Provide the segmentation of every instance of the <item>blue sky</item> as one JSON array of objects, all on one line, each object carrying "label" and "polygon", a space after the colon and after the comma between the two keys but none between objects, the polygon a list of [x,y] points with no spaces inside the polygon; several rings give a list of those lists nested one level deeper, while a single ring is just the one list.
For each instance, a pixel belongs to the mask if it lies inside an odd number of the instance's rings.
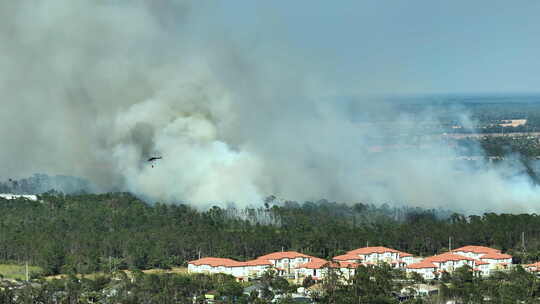
[{"label": "blue sky", "polygon": [[309,0],[283,1],[223,0],[214,12],[215,22],[227,35],[245,48],[259,54],[281,54],[300,62],[306,73],[316,71],[324,76],[325,80],[335,83],[344,93],[367,92],[389,94],[527,93],[540,92],[540,0],[510,1],[457,0],[447,1],[420,0],[414,1],[388,1],[376,0],[337,1]]}]

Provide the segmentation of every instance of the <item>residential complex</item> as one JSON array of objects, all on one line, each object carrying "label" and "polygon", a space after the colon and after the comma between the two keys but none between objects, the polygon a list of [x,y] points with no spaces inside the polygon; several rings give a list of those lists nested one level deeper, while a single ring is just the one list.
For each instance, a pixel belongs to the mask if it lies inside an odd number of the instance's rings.
[{"label": "residential complex", "polygon": [[449,252],[434,256],[425,258],[418,262],[413,264],[407,265],[406,270],[407,273],[416,272],[420,274],[426,279],[432,279],[442,272],[451,272],[455,269],[465,265],[472,267],[476,271],[483,275],[489,275],[491,271],[505,269],[508,265],[512,263],[512,256],[500,252],[500,250],[481,246],[465,246],[453,250]]},{"label": "residential complex", "polygon": [[[433,279],[443,272],[451,272],[460,267],[467,265],[480,275],[488,275],[494,270],[506,269],[512,262],[512,256],[503,253],[499,250],[481,246],[464,246],[445,253],[425,258],[415,257],[411,254],[385,247],[378,246],[376,247],[364,247],[349,251],[344,254],[335,257],[330,261],[293,251],[279,252],[270,253],[249,261],[241,262],[230,259],[206,257],[188,263],[188,271],[198,273],[224,273],[232,275],[240,279],[254,278],[260,276],[269,269],[274,269],[278,275],[285,276],[299,280],[310,275],[315,281],[323,278],[330,269],[338,270],[346,278],[352,277],[359,265],[375,265],[385,263],[402,270],[409,274],[415,272],[419,274],[426,279]],[[532,265],[531,269],[538,267],[540,270],[540,265]]]}]

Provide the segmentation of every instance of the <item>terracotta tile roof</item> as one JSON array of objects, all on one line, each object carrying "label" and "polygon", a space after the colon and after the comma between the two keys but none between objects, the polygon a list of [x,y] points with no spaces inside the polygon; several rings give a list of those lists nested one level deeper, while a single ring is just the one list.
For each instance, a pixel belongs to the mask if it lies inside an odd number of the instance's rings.
[{"label": "terracotta tile roof", "polygon": [[352,254],[349,253],[345,254],[333,257],[333,260],[341,261],[354,260],[362,260],[363,258],[355,254]]},{"label": "terracotta tile roof", "polygon": [[436,269],[437,267],[436,265],[429,261],[423,260],[423,261],[416,263],[411,264],[405,267],[408,269],[419,269],[432,268]]},{"label": "terracotta tile roof", "polygon": [[523,267],[530,271],[536,272],[540,271],[540,262],[535,262],[537,263],[527,264],[523,265]]},{"label": "terracotta tile roof", "polygon": [[511,255],[499,253],[500,252],[491,252],[493,253],[488,253],[480,257],[480,259],[496,259],[494,260],[501,259],[511,259],[512,257]]},{"label": "terracotta tile roof", "polygon": [[525,267],[540,267],[540,262],[535,262],[537,263],[527,264],[522,265]]},{"label": "terracotta tile roof", "polygon": [[479,266],[480,265],[485,265],[490,263],[484,261],[478,260],[474,260],[475,265]]},{"label": "terracotta tile roof", "polygon": [[344,261],[337,262],[333,262],[318,258],[313,258],[310,262],[299,265],[298,268],[316,269],[327,268],[325,267],[338,268],[349,268],[353,269],[357,268],[360,264],[352,262],[342,262]]},{"label": "terracotta tile roof", "polygon": [[231,259],[225,258],[206,257],[200,259],[188,262],[188,264],[192,264],[197,266],[202,265],[208,265],[214,267],[223,266],[227,267],[231,267],[238,266],[241,262],[236,261]]},{"label": "terracotta tile roof", "polygon": [[297,252],[293,251],[287,251],[285,252],[276,252],[268,254],[261,256],[256,259],[269,260],[278,260],[286,258],[292,259],[300,257],[307,258],[312,258],[311,256]]},{"label": "terracotta tile roof", "polygon": [[399,252],[399,255],[401,258],[406,257],[410,257],[414,255],[409,253],[403,252]]},{"label": "terracotta tile roof", "polygon": [[[310,262],[299,265],[298,268],[316,269],[320,269],[328,266],[330,262],[326,260],[318,258],[311,258],[311,260]],[[336,264],[334,263],[333,263],[329,265],[332,266],[332,264]]]},{"label": "terracotta tile roof", "polygon": [[338,263],[340,268],[346,268],[355,269],[360,265],[359,263],[349,262],[339,261]]},{"label": "terracotta tile roof", "polygon": [[244,265],[241,266],[268,266],[273,264],[268,261],[269,260],[254,259],[256,260],[252,260],[244,262],[239,262]]},{"label": "terracotta tile roof", "polygon": [[452,253],[447,252],[442,254],[429,257],[423,260],[427,261],[425,260],[432,262],[438,262],[457,261],[465,260],[470,261],[474,261],[474,259],[464,256]]},{"label": "terracotta tile roof", "polygon": [[452,250],[452,252],[460,251],[463,252],[469,252],[476,253],[478,254],[483,253],[500,252],[500,250],[488,247],[483,246],[479,246],[469,245],[467,246],[465,246]]},{"label": "terracotta tile roof", "polygon": [[226,258],[205,257],[197,260],[191,261],[187,264],[192,264],[196,266],[204,265],[208,265],[212,267],[217,267],[221,266],[228,267],[236,267],[257,266],[266,266],[264,265],[270,266],[272,265],[269,261],[265,260],[258,260],[260,259],[245,261],[246,262],[241,262]]},{"label": "terracotta tile roof", "polygon": [[363,254],[382,253],[389,252],[396,253],[400,253],[400,251],[393,249],[381,246],[377,246],[375,247],[366,247],[360,248],[347,252],[347,254]]}]

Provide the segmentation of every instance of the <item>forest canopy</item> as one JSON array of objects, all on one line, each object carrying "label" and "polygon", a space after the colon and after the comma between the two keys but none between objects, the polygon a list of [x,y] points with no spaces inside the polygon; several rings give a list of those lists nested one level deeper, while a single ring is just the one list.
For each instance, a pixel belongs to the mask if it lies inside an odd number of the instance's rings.
[{"label": "forest canopy", "polygon": [[[540,255],[540,217],[535,214],[497,214],[471,215],[451,214],[440,211],[406,207],[376,206],[362,203],[346,204],[325,201],[300,203],[296,202],[274,203],[270,199],[264,207],[241,209],[215,207],[202,211],[186,205],[149,204],[128,193],[65,195],[54,191],[39,196],[39,201],[0,199],[0,261],[37,264],[49,274],[66,273],[90,273],[102,270],[165,268],[186,263],[201,256],[228,257],[243,261],[274,251],[293,250],[324,258],[330,258],[357,247],[382,245],[423,256],[448,250],[450,236],[454,247],[471,244],[490,246],[510,252],[518,262],[536,261]],[[526,243],[522,244],[522,233]]]}]

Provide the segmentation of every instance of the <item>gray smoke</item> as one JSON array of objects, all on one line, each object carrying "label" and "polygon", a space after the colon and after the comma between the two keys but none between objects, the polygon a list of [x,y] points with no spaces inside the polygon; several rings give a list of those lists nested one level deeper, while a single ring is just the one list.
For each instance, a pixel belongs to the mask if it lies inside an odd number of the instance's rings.
[{"label": "gray smoke", "polygon": [[[486,163],[475,169],[454,161],[457,152],[434,140],[426,149],[397,149],[373,153],[373,147],[396,132],[420,130],[423,123],[437,119],[430,113],[412,118],[400,114],[391,105],[374,98],[363,97],[355,100],[354,120],[345,106],[328,97],[328,92],[339,92],[340,87],[326,85],[316,63],[311,64],[302,59],[303,50],[269,51],[248,46],[209,21],[215,11],[211,6],[189,1],[78,1],[66,0],[32,1],[0,1],[0,86],[2,110],[0,114],[0,157],[1,177],[22,177],[38,172],[79,176],[90,180],[104,190],[121,188],[139,194],[153,201],[188,202],[201,206],[234,202],[239,205],[257,205],[269,194],[296,200],[316,200],[322,198],[354,202],[405,202],[421,206],[471,210],[523,211],[538,210],[539,193],[517,166],[493,166]],[[375,112],[394,122],[384,126],[365,120]],[[145,159],[158,155],[165,157],[152,168]]]}]

